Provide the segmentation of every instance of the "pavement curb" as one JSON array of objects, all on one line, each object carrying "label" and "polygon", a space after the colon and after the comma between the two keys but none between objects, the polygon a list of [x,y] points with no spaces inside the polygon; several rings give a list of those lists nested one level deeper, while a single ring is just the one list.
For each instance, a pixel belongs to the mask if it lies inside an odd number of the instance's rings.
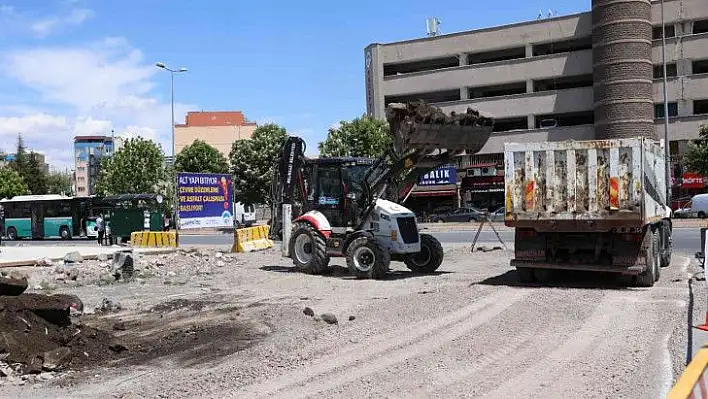
[{"label": "pavement curb", "polygon": [[[23,267],[31,266],[38,267],[51,267],[56,265],[41,266],[37,265],[37,261],[45,258],[55,262],[63,261],[63,257],[42,257],[38,258],[11,261],[0,261],[0,268]],[[140,248],[140,254],[153,255],[169,254],[177,251],[177,248],[157,248],[153,249],[149,248]],[[89,255],[82,255],[83,260],[97,260],[100,254],[91,254]],[[124,248],[117,248],[108,255],[111,255],[116,252],[126,251],[127,249],[134,250],[137,248],[131,248],[128,247]]]}]

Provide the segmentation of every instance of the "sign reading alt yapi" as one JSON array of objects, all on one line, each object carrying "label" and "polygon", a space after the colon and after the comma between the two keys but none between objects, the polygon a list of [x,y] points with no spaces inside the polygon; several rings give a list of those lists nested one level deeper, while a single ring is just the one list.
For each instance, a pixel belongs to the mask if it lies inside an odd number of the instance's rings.
[{"label": "sign reading alt yapi", "polygon": [[232,182],[230,175],[226,174],[182,173],[178,173],[179,215],[181,229],[186,229],[210,227],[233,227],[233,219]]},{"label": "sign reading alt yapi", "polygon": [[419,181],[418,185],[421,186],[435,185],[450,184],[456,183],[456,168],[452,167],[448,167],[444,168],[439,168],[432,171],[422,176]]}]

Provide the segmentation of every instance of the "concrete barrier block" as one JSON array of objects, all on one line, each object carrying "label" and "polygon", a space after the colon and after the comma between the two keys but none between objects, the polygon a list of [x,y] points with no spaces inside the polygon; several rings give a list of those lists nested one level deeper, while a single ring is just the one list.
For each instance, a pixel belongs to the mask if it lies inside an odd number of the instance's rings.
[{"label": "concrete barrier block", "polygon": [[234,239],[234,243],[232,248],[232,252],[250,252],[272,248],[274,245],[273,241],[269,239],[269,226],[265,225],[259,225],[235,230]]},{"label": "concrete barrier block", "polygon": [[130,242],[131,246],[141,248],[162,248],[166,247],[177,248],[177,243],[176,232],[172,231],[168,232],[140,231],[142,232],[132,232]]}]

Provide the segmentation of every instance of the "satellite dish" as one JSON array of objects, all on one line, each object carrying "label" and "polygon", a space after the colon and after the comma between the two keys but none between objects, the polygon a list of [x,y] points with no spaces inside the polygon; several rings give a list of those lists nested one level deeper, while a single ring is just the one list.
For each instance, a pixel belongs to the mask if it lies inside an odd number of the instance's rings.
[{"label": "satellite dish", "polygon": [[156,200],[158,204],[161,204],[163,201],[163,196],[158,194],[156,197]]}]

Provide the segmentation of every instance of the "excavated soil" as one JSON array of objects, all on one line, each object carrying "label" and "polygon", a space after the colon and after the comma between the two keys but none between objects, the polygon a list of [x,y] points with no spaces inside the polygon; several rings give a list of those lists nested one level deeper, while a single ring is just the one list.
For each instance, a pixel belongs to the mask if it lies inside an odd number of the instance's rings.
[{"label": "excavated soil", "polygon": [[[0,297],[0,353],[5,355],[4,362],[12,364],[19,364],[20,373],[37,373],[44,369],[56,370],[68,368],[79,368],[85,365],[112,359],[119,354],[110,349],[117,342],[109,333],[81,324],[72,324],[69,315],[69,303],[73,297],[66,295],[51,296],[38,294],[23,294],[18,296],[8,297]],[[62,354],[57,362],[57,353]],[[53,362],[53,367],[47,364]]]}]

